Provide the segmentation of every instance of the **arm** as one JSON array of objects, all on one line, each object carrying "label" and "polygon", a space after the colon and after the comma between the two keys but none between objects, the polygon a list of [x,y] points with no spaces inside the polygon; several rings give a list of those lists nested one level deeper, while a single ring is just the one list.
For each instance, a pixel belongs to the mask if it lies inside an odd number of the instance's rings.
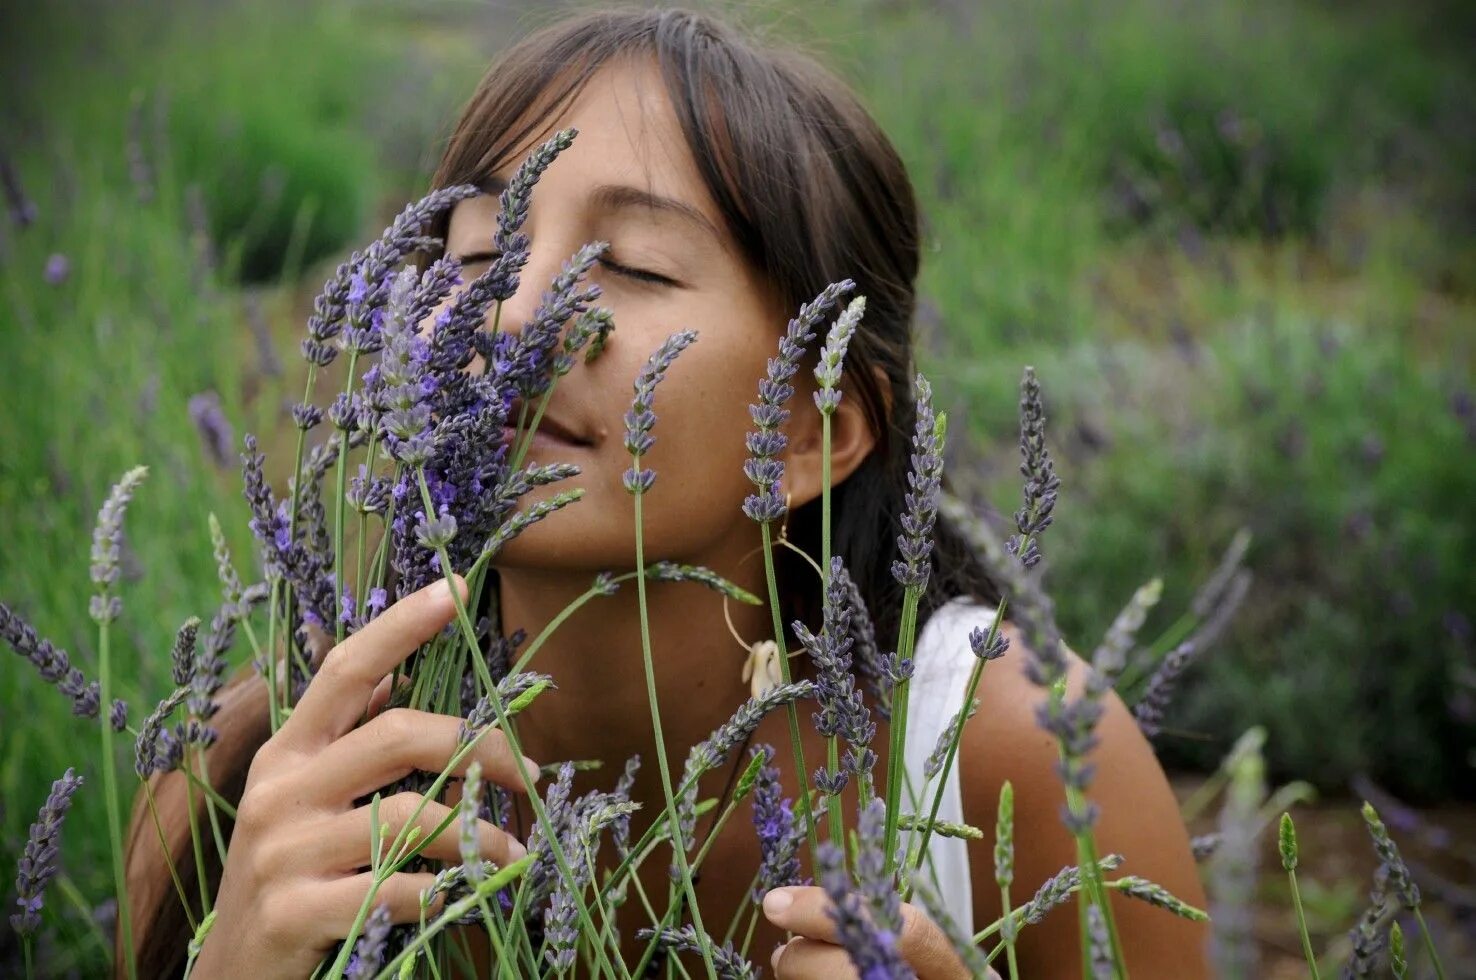
[{"label": "arm", "polygon": [[[1065,796],[1054,767],[1058,756],[1054,739],[1036,725],[1035,710],[1046,695],[1023,674],[1029,653],[1013,625],[1005,624],[1011,643],[1008,654],[986,669],[977,695],[981,709],[965,728],[960,749],[960,778],[966,821],[985,831],[985,839],[969,844],[976,925],[981,928],[1001,916],[1001,895],[994,877],[994,829],[1000,788],[1009,779],[1015,791],[1015,879],[1011,889],[1012,906],[1019,908],[1045,879],[1077,861],[1075,843],[1059,819]],[[1192,905],[1204,908],[1204,895],[1175,797],[1151,748],[1121,700],[1109,692],[1098,731],[1100,743],[1090,756],[1097,769],[1087,796],[1102,809],[1095,829],[1099,854],[1120,853],[1126,858],[1121,873],[1145,876]],[[1207,928],[1141,902],[1113,894],[1112,905],[1129,971],[1135,977],[1206,978]],[[1074,903],[1068,903],[1020,933],[1017,949],[1022,977],[1076,977],[1080,976],[1079,925]],[[1068,694],[1078,696],[1086,669],[1073,655]]]}]

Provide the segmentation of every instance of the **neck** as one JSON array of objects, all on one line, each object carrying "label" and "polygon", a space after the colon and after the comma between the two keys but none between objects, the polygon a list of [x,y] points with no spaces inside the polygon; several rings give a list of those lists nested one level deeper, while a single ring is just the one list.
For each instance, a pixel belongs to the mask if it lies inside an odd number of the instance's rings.
[{"label": "neck", "polygon": [[[541,646],[528,668],[552,675],[558,689],[547,692],[518,723],[526,753],[541,762],[596,758],[604,761],[610,783],[630,755],[641,754],[644,774],[656,778],[655,742],[645,675],[637,581],[627,580],[614,596],[593,598],[571,616]],[[696,583],[647,582],[647,619],[665,747],[676,780],[688,749],[729,717],[750,693],[741,676],[746,654],[726,628],[722,595]],[[532,637],[593,583],[592,573],[513,568],[500,570],[499,593],[503,630],[525,628]],[[771,637],[772,629],[769,609],[728,601],[729,613],[739,634],[750,643]],[[755,556],[739,568],[740,553],[708,565],[755,594],[766,595],[762,562]]]}]

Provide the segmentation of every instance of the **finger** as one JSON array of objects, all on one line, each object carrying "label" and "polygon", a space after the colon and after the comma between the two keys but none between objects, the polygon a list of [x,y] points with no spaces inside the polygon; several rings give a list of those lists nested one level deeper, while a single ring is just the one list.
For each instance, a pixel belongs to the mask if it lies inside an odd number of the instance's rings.
[{"label": "finger", "polygon": [[770,959],[776,980],[854,980],[858,974],[845,950],[829,943],[803,938],[795,938],[777,948]]},{"label": "finger", "polygon": [[[394,603],[365,627],[331,650],[302,698],[280,732],[292,741],[323,744],[337,738],[354,725],[381,679],[452,620],[456,607],[444,578]],[[465,582],[457,577],[457,588],[465,595]]]},{"label": "finger", "polygon": [[[918,908],[909,904],[901,904],[902,927],[897,939],[897,951],[923,980],[951,980],[968,976],[967,970],[939,928]],[[838,941],[836,925],[830,911],[831,903],[823,888],[802,886],[773,889],[765,896],[763,907],[766,917],[778,927],[802,937],[833,944]]]},{"label": "finger", "polygon": [[792,886],[772,889],[763,898],[763,912],[770,922],[787,932],[803,937],[833,944],[837,942],[835,922],[830,913],[831,904],[824,890],[814,886]]},{"label": "finger", "polygon": [[[324,923],[332,933],[331,939],[343,939],[349,932],[374,881],[373,874],[367,872],[334,880],[324,886],[322,893],[313,895],[313,910],[322,909]],[[380,884],[370,905],[371,910],[380,905],[387,907],[392,922],[399,924],[419,922],[422,912],[422,893],[431,890],[437,875],[429,872],[397,872]],[[439,913],[444,904],[444,896],[436,896],[424,911],[427,922]]]},{"label": "finger", "polygon": [[[387,857],[390,844],[405,832],[406,826],[419,829],[412,847],[424,846],[421,855],[447,863],[460,864],[461,815],[457,810],[435,801],[422,802],[422,796],[406,792],[382,799],[377,812],[380,825],[389,829],[383,838],[382,857]],[[371,857],[372,807],[364,806],[332,818],[327,832],[317,835],[318,858],[331,872],[344,873],[369,866]],[[478,855],[502,867],[521,858],[528,852],[523,844],[488,821],[479,820],[477,824]]]},{"label": "finger", "polygon": [[[323,749],[312,768],[313,776],[304,771],[300,777],[321,780],[324,773],[332,774],[334,798],[345,801],[360,798],[415,771],[441,773],[461,748],[462,719],[404,708],[386,710]],[[513,753],[503,732],[488,729],[450,772],[462,776],[473,761],[481,762],[484,780],[521,792],[525,787],[521,773],[525,771],[534,783],[540,774],[537,762]]]}]

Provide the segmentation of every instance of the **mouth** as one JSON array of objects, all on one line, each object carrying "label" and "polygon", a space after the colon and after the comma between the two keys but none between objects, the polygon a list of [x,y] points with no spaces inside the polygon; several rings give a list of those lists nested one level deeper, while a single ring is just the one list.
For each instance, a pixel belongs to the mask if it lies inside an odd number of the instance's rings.
[{"label": "mouth", "polygon": [[[569,427],[548,414],[544,414],[533,433],[530,445],[543,445],[561,449],[578,448],[585,448],[592,445],[591,441],[575,432]],[[517,437],[516,422],[522,411],[522,402],[515,400],[508,413],[509,424],[503,427],[503,441],[505,445],[511,445]]]}]

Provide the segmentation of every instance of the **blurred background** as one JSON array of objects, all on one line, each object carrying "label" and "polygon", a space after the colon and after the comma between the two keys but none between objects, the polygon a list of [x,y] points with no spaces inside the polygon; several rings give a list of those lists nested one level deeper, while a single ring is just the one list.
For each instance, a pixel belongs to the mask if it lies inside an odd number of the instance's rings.
[{"label": "blurred background", "polygon": [[[1294,0],[1033,0],[847,0],[825,3],[729,3],[740,19],[810,48],[856,85],[906,158],[927,215],[920,354],[950,413],[954,480],[1007,515],[1018,500],[1015,409],[1022,366],[1035,365],[1049,401],[1049,439],[1063,482],[1046,574],[1073,646],[1090,649],[1138,584],[1161,576],[1165,596],[1142,635],[1169,636],[1240,530],[1249,532],[1250,593],[1221,643],[1193,665],[1156,745],[1189,801],[1246,729],[1263,725],[1271,783],[1295,782],[1310,925],[1318,941],[1335,945],[1364,905],[1371,859],[1351,800],[1385,791],[1452,943],[1476,926],[1471,857],[1476,848],[1476,216],[1476,4]],[[0,596],[92,671],[95,637],[86,609],[90,526],[111,482],[135,463],[152,470],[128,517],[121,652],[125,696],[150,703],[164,693],[173,629],[217,601],[206,516],[218,514],[244,567],[250,554],[236,458],[245,431],[278,445],[304,377],[296,351],[302,325],[327,272],[424,188],[456,112],[501,44],[554,14],[542,3],[383,0],[101,3],[88,0],[0,11],[0,155],[7,211],[0,225]],[[0,868],[11,868],[50,780],[93,754],[95,739],[26,664],[0,653]],[[96,970],[108,877],[100,796],[83,791],[71,825],[48,962],[60,973]],[[1264,876],[1260,933],[1271,967],[1298,952],[1282,877]],[[8,927],[0,926],[0,968],[11,954]]]}]

